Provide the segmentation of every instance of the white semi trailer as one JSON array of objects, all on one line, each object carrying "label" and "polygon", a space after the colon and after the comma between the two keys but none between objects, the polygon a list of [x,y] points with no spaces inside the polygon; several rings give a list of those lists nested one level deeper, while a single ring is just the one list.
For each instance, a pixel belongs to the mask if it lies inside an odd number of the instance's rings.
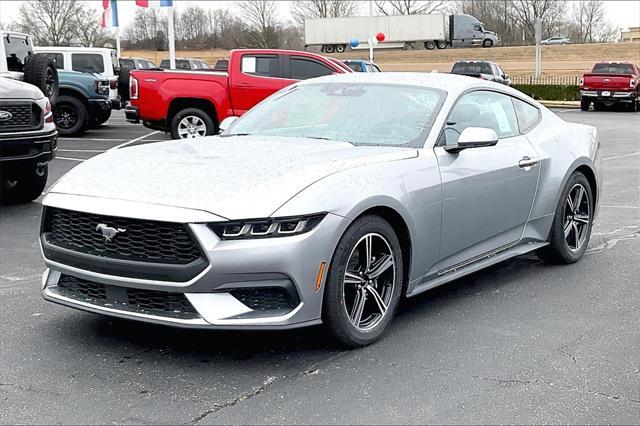
[{"label": "white semi trailer", "polygon": [[385,35],[385,41],[379,44],[377,48],[415,48],[423,46],[429,50],[451,47],[470,47],[474,46],[491,47],[500,44],[500,39],[495,32],[485,30],[483,24],[473,16],[465,15],[431,14],[427,15],[410,15],[388,16],[327,18],[305,19],[305,47],[314,46],[320,46],[322,51],[328,53],[337,52],[342,54],[349,46],[349,41],[354,38],[360,41],[357,49],[369,49],[367,41],[370,37],[380,32]]}]

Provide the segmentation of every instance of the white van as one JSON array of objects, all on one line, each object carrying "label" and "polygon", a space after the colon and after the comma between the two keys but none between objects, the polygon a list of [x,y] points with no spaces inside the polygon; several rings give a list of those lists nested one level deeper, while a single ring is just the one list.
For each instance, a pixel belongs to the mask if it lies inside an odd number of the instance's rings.
[{"label": "white van", "polygon": [[110,81],[110,91],[109,96],[112,105],[112,109],[121,109],[121,100],[118,93],[118,83],[119,65],[116,50],[107,48],[68,47],[56,46],[48,46],[46,47],[34,47],[35,52],[49,54],[56,62],[58,69],[73,71],[95,73],[105,77]]}]

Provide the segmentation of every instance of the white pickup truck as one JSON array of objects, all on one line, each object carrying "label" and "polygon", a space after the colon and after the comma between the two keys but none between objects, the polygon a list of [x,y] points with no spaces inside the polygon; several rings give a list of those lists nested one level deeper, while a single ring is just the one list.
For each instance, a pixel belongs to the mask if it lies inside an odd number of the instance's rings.
[{"label": "white pickup truck", "polygon": [[55,155],[58,134],[54,123],[51,105],[59,91],[57,69],[54,61],[45,55],[34,54],[31,37],[24,34],[0,31],[0,203],[5,204],[28,202],[37,198],[45,188],[48,172],[48,163]]}]

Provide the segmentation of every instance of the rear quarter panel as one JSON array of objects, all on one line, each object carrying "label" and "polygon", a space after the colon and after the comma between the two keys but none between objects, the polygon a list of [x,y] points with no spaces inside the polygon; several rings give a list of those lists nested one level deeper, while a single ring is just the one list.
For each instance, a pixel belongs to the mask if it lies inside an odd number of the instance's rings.
[{"label": "rear quarter panel", "polygon": [[[596,209],[600,196],[602,183],[600,143],[598,137],[597,129],[591,126],[566,122],[549,110],[542,106],[542,121],[526,135],[537,152],[541,169],[537,191],[530,217],[530,221],[544,222],[542,234],[548,231],[546,224],[550,227],[561,193],[565,186],[568,179],[575,170],[582,166],[589,167],[594,173],[596,180]],[[546,239],[546,234],[539,237]]]}]

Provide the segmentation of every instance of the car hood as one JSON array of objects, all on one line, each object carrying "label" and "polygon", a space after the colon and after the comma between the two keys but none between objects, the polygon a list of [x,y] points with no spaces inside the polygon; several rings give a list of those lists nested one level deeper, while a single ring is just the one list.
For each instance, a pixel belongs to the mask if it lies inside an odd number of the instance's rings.
[{"label": "car hood", "polygon": [[43,98],[44,96],[41,90],[30,84],[4,77],[0,77],[0,99],[6,100],[11,99],[23,99],[38,100]]},{"label": "car hood", "polygon": [[256,218],[269,216],[303,189],[326,176],[348,169],[378,163],[416,157],[416,148],[393,147],[355,146],[345,142],[292,138],[243,136],[229,137],[212,136],[198,139],[154,143],[109,151],[78,165],[59,180],[49,192],[132,201],[202,210],[229,219]]}]

